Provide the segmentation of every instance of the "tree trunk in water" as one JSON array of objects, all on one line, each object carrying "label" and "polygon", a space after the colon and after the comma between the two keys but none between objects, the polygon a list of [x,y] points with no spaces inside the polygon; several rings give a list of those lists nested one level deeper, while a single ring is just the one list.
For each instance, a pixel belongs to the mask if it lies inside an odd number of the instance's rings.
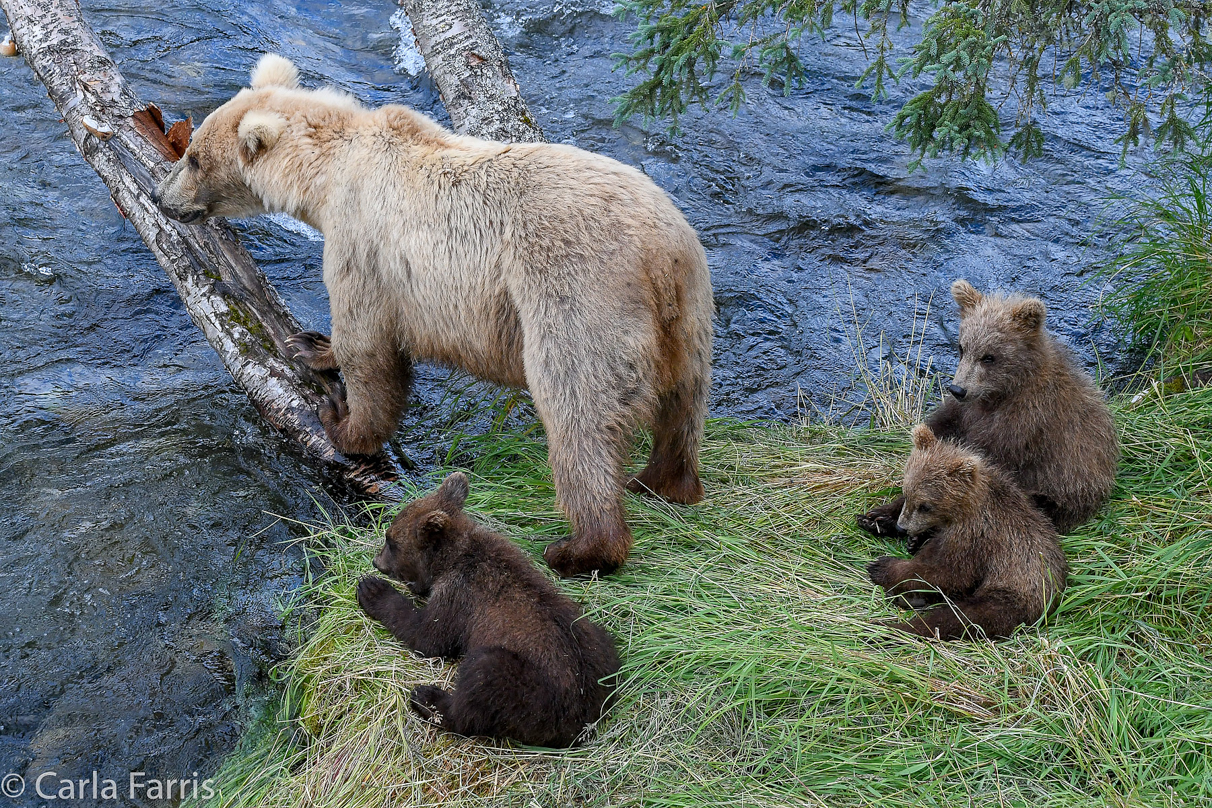
[{"label": "tree trunk in water", "polygon": [[[79,151],[107,185],[114,203],[143,238],[175,286],[189,314],[253,404],[271,425],[301,446],[306,455],[358,495],[397,499],[399,467],[390,457],[351,458],[338,453],[315,413],[332,389],[336,374],[318,374],[286,358],[285,339],[302,328],[222,219],[189,226],[166,218],[151,200],[151,193],[180,152],[165,134],[159,109],[140,102],[83,18],[75,0],[0,0],[17,46],[59,110]],[[502,140],[540,141],[544,138],[530,116],[498,43],[487,26],[478,6],[468,0],[404,0],[423,55],[459,132]]]},{"label": "tree trunk in water", "polygon": [[254,405],[270,424],[303,447],[306,453],[361,495],[384,495],[398,471],[387,457],[347,458],[331,445],[316,413],[335,377],[323,377],[285,358],[284,340],[301,328],[225,222],[213,221],[198,225],[181,224],[165,217],[151,200],[151,193],[178,154],[160,129],[159,111],[139,101],[82,17],[74,0],[0,0],[17,46],[63,116],[75,145],[109,188],[114,203],[142,237],[171,279],[190,315]]},{"label": "tree trunk in water", "polygon": [[475,0],[399,0],[411,22],[418,45],[456,130],[462,134],[506,142],[541,142],[546,139],[532,117],[513,76],[501,46],[487,25],[480,7]]}]

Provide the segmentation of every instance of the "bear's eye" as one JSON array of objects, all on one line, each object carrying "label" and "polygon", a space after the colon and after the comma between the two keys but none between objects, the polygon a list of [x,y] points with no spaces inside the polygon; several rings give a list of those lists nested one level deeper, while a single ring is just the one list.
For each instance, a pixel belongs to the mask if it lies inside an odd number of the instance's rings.
[{"label": "bear's eye", "polygon": [[200,170],[200,163],[197,158],[193,155],[189,155],[188,160],[188,165],[190,169],[195,170]]},{"label": "bear's eye", "polygon": [[932,507],[928,504],[922,504],[918,506],[918,511],[924,514],[928,514],[932,512]]},{"label": "bear's eye", "polygon": [[981,357],[981,362],[987,364],[993,364],[996,360],[995,356],[991,354],[987,354]]}]

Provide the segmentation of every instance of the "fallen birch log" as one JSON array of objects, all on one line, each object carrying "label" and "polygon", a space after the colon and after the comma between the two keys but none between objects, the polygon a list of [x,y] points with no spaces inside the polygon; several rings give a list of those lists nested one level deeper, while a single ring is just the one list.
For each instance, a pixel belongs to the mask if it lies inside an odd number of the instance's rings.
[{"label": "fallen birch log", "polygon": [[[345,457],[332,446],[316,414],[331,390],[336,377],[316,373],[286,358],[285,338],[303,330],[226,224],[215,220],[192,226],[167,219],[151,200],[151,193],[188,142],[188,126],[175,125],[166,134],[159,109],[138,100],[72,0],[0,0],[17,47],[63,116],[75,145],[109,188],[114,203],[140,234],[172,281],[190,315],[231,374],[266,420],[358,495],[392,499],[399,468],[386,454],[368,458]],[[543,140],[512,77],[499,43],[488,29],[478,6],[465,0],[408,0],[406,7],[428,66],[459,132],[505,140]]]},{"label": "fallen birch log", "polygon": [[83,18],[74,0],[0,0],[18,48],[59,110],[79,151],[104,181],[115,204],[147,244],[175,286],[189,314],[258,411],[275,428],[301,446],[305,453],[361,495],[382,495],[398,472],[388,457],[350,458],[336,452],[315,413],[336,378],[321,376],[284,357],[285,338],[302,329],[227,225],[220,221],[188,226],[167,219],[151,200],[151,191],[179,155],[180,129],[176,146],[164,133],[159,109],[138,99]]}]

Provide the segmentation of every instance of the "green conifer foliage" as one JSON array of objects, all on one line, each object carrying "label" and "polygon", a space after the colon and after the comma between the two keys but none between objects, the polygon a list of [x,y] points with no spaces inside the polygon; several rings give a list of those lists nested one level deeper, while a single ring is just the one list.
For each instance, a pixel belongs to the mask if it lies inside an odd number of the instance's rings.
[{"label": "green conifer foliage", "polygon": [[[1024,158],[1040,154],[1044,141],[1037,117],[1046,111],[1050,91],[1105,91],[1124,114],[1124,130],[1119,140],[1125,154],[1149,135],[1164,146],[1182,149],[1192,136],[1191,125],[1182,117],[1183,100],[1208,88],[1212,54],[1208,35],[1212,0],[936,0],[918,41],[907,55],[895,54],[888,26],[904,27],[909,16],[909,0],[721,0],[703,3],[684,0],[620,0],[619,18],[637,20],[632,53],[616,55],[618,65],[641,81],[616,102],[619,121],[635,115],[668,120],[673,125],[689,105],[741,107],[745,100],[743,77],[754,70],[762,74],[764,86],[780,82],[786,94],[804,78],[804,68],[797,51],[805,34],[823,35],[837,15],[851,18],[870,63],[858,82],[871,88],[875,100],[887,96],[887,81],[906,75],[933,79],[933,85],[904,104],[889,125],[918,158],[954,151],[965,157],[997,158],[1008,150]],[[1003,120],[1012,122],[1012,135],[1003,141]],[[729,77],[721,86],[711,84],[717,74]]]}]

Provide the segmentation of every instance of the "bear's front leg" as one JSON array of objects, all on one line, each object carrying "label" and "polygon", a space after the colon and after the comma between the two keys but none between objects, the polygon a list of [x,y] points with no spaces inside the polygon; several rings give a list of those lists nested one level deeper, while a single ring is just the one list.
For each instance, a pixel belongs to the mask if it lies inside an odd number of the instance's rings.
[{"label": "bear's front leg", "polygon": [[431,598],[426,608],[419,608],[387,581],[376,576],[365,576],[358,583],[357,600],[364,612],[381,623],[399,640],[413,650],[425,657],[455,658],[465,652],[465,627],[444,604]]},{"label": "bear's front leg", "polygon": [[896,607],[908,609],[919,609],[936,602],[940,599],[938,593],[931,590],[928,584],[923,581],[919,567],[913,561],[884,555],[869,564],[868,571],[871,580],[885,589],[886,594]]},{"label": "bear's front leg", "polygon": [[907,560],[888,556],[884,556],[876,559],[868,565],[867,570],[871,581],[880,586],[887,589],[901,582],[906,577],[905,568],[910,564]]},{"label": "bear's front leg", "polygon": [[330,439],[340,452],[350,455],[368,455],[377,453],[396,430],[406,405],[411,386],[412,364],[407,355],[394,351],[389,355],[360,354],[340,359],[345,382],[320,409],[319,416]]},{"label": "bear's front leg", "polygon": [[[887,596],[908,605],[912,604],[923,597],[929,602],[935,602],[941,598],[940,593],[951,595],[972,589],[978,582],[969,570],[959,569],[948,558],[938,559],[928,551],[911,559],[899,559],[891,557],[882,557],[871,563],[868,568],[872,580],[885,588]],[[933,556],[924,560],[922,556]]]},{"label": "bear's front leg", "polygon": [[421,613],[414,604],[384,579],[373,576],[365,576],[359,581],[357,589],[357,600],[359,605],[366,614],[384,625],[396,638],[410,647],[414,646]]}]

